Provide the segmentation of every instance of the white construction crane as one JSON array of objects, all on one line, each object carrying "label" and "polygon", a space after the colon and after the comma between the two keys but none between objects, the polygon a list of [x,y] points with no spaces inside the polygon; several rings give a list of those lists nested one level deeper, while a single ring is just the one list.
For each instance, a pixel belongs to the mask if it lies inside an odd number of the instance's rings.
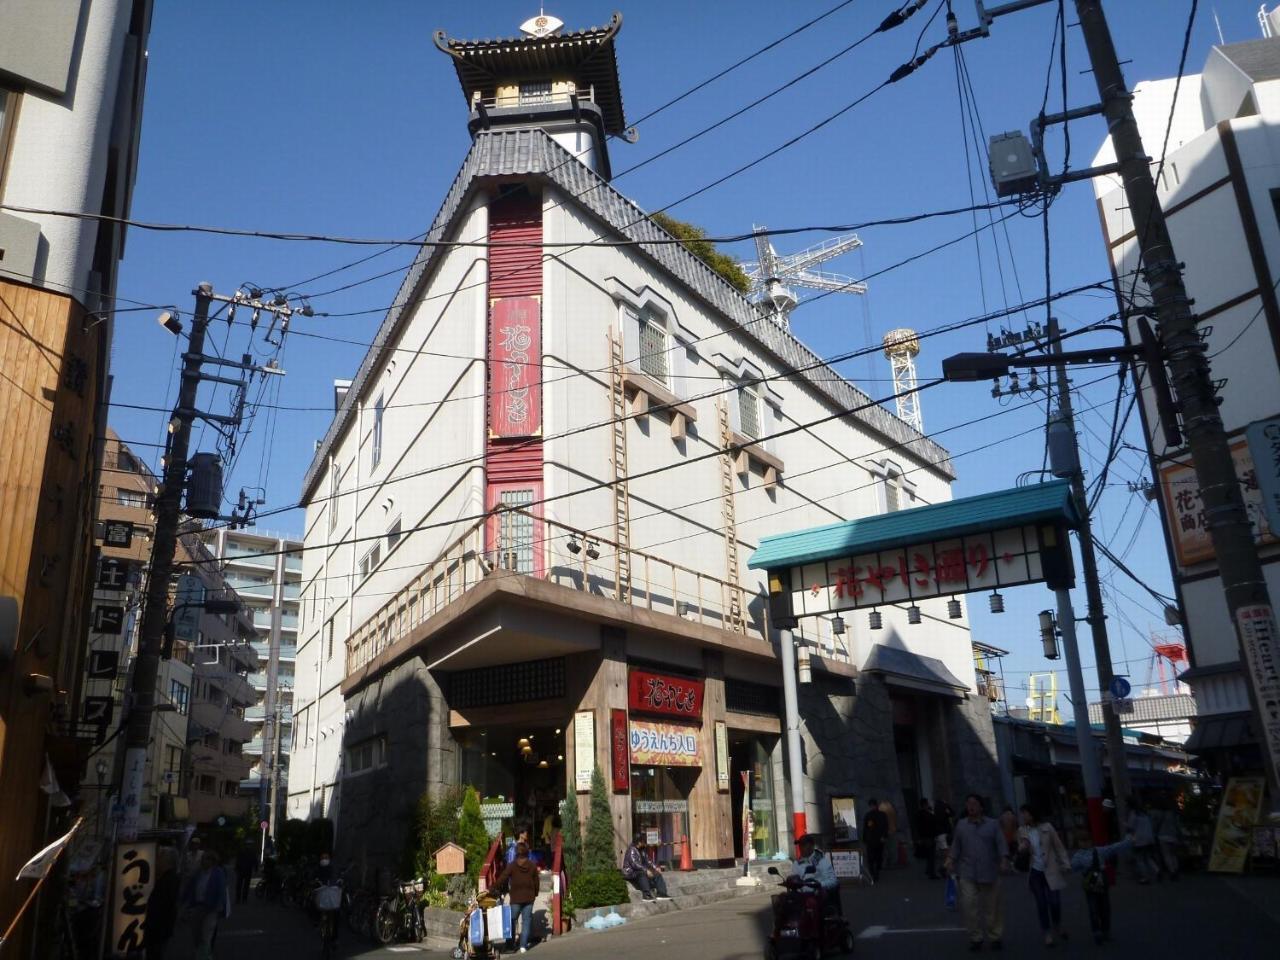
[{"label": "white construction crane", "polygon": [[779,256],[762,226],[752,226],[759,260],[742,265],[751,281],[750,296],[771,309],[770,318],[785,330],[789,330],[789,316],[798,302],[792,287],[801,287],[833,293],[848,293],[865,294],[866,284],[843,275],[815,269],[816,266],[862,245],[860,239],[854,234],[833,238],[789,256]]},{"label": "white construction crane", "polygon": [[923,433],[922,417],[918,400],[917,381],[914,359],[920,352],[919,338],[915,331],[909,328],[899,328],[887,332],[883,339],[883,351],[891,364],[898,417],[919,432]]}]

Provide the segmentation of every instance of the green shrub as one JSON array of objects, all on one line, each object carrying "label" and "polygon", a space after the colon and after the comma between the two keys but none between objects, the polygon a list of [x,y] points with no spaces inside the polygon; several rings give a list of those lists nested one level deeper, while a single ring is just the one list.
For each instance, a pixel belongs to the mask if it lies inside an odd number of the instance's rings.
[{"label": "green shrub", "polygon": [[478,794],[473,787],[467,787],[464,794],[460,813],[457,823],[455,842],[465,850],[467,874],[474,885],[477,881],[491,842],[481,814]]},{"label": "green shrub", "polygon": [[433,799],[429,793],[424,792],[415,803],[411,812],[411,828],[407,834],[402,866],[404,873],[413,876],[427,876],[434,871],[434,852],[446,843],[454,839],[457,833],[459,812],[462,800],[462,791],[460,787],[449,787]]},{"label": "green shrub", "polygon": [[626,903],[629,898],[626,881],[615,867],[604,871],[587,871],[570,881],[570,897],[575,911]]},{"label": "green shrub", "polygon": [[474,896],[476,888],[470,877],[466,874],[449,876],[444,894],[447,908],[454,910],[463,910],[467,907]]},{"label": "green shrub", "polygon": [[603,873],[618,870],[614,848],[614,828],[607,788],[602,771],[598,765],[593,772],[591,787],[589,814],[587,822],[582,861],[583,873]]},{"label": "green shrub", "polygon": [[686,248],[742,293],[747,293],[750,288],[750,280],[735,257],[717,249],[714,244],[706,239],[706,230],[660,212],[651,215],[650,219],[675,238],[683,241]]},{"label": "green shrub", "polygon": [[563,862],[569,878],[581,872],[583,841],[576,794],[570,791],[560,805]]}]

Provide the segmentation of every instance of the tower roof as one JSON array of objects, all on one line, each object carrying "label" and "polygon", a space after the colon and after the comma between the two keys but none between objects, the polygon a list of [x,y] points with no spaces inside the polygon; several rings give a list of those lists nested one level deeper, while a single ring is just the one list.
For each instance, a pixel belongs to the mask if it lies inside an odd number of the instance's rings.
[{"label": "tower roof", "polygon": [[452,58],[464,97],[470,102],[471,91],[491,89],[497,82],[555,76],[572,79],[580,90],[590,89],[595,103],[603,113],[607,134],[622,134],[625,124],[614,40],[622,25],[622,14],[614,13],[608,25],[588,28],[566,34],[471,40],[448,38],[443,30],[437,30],[433,37],[437,47]]}]

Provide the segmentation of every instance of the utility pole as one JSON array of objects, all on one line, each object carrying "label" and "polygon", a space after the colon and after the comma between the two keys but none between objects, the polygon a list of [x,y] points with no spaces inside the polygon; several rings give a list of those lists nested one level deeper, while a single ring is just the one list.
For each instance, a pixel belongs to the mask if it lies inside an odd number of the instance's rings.
[{"label": "utility pole", "polygon": [[278,686],[285,576],[285,555],[282,549],[276,555],[265,695],[264,700],[264,724],[263,759],[268,768],[271,783],[260,777],[260,820],[269,821],[269,834],[274,841],[275,819],[275,791],[279,733],[279,699]]},{"label": "utility pole", "polygon": [[1236,632],[1262,746],[1263,767],[1269,777],[1273,805],[1280,803],[1280,656],[1273,655],[1277,642],[1276,622],[1219,409],[1205,345],[1197,333],[1196,323],[1153,180],[1109,28],[1099,0],[1076,0],[1076,6],[1130,210],[1174,391],[1195,472],[1229,612]]},{"label": "utility pole", "polygon": [[120,832],[124,840],[132,840],[137,833],[158,676],[168,614],[169,589],[178,534],[182,494],[185,486],[191,427],[194,417],[212,290],[211,284],[201,283],[194,292],[196,301],[187,350],[184,354],[178,402],[170,425],[171,433],[162,485],[155,499],[155,525],[150,574],[140,622],[138,652],[133,667],[129,718],[125,733],[125,757],[122,789],[123,819]]},{"label": "utility pole", "polygon": [[[1113,788],[1119,824],[1126,823],[1130,788],[1123,734],[1111,697],[1113,670],[1086,489],[1080,465],[1073,407],[1066,363],[1058,361],[1054,368],[1059,416],[1068,429],[1073,455],[1069,478],[1080,521],[1077,531],[1082,561],[1084,583],[1087,599],[1087,620],[1091,629]],[[1064,353],[1057,320],[1050,316],[1047,326],[1050,351],[1056,357]],[[1088,795],[1090,822],[1102,824],[1105,820],[1099,795]],[[1072,697],[1083,696],[1085,691],[1072,689]],[[1088,728],[1087,696],[1083,720]],[[1092,733],[1089,727],[1089,742],[1092,751]],[[1100,835],[1095,832],[1095,839],[1105,836],[1105,831]],[[1074,636],[1074,623],[1070,628]]]},{"label": "utility pole", "polygon": [[269,799],[270,805],[268,819],[268,832],[274,841],[276,827],[279,779],[280,745],[280,731],[283,710],[281,702],[277,701],[274,718],[275,726],[275,734],[272,749],[273,753],[270,774],[271,778]]},{"label": "utility pole", "polygon": [[1057,608],[1057,626],[1063,641],[1063,653],[1066,663],[1078,752],[1080,756],[1081,772],[1086,799],[1090,833],[1096,846],[1110,842],[1102,804],[1102,774],[1088,716],[1088,701],[1085,689],[1075,626],[1076,620],[1070,589],[1055,589]]}]

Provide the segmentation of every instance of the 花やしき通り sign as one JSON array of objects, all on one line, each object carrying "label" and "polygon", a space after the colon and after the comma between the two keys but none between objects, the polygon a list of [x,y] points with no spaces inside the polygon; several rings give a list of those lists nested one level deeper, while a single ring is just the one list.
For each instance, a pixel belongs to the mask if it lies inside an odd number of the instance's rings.
[{"label": "\u82b1\u3084\u3057\u304d\u901a\u308a sign", "polygon": [[792,567],[792,602],[795,615],[813,615],[1038,582],[1045,579],[1041,539],[1035,525],[1026,525]]},{"label": "\u82b1\u3084\u3057\u304d\u901a\u308a sign", "polygon": [[667,766],[701,766],[698,738],[700,731],[695,727],[653,721],[632,719],[630,726],[630,744],[631,764],[636,765]]},{"label": "\u82b1\u3084\u3057\u304d\u901a\u308a sign", "polygon": [[648,713],[694,720],[701,720],[704,688],[704,680],[658,674],[632,668],[629,675],[629,707],[632,712]]}]

